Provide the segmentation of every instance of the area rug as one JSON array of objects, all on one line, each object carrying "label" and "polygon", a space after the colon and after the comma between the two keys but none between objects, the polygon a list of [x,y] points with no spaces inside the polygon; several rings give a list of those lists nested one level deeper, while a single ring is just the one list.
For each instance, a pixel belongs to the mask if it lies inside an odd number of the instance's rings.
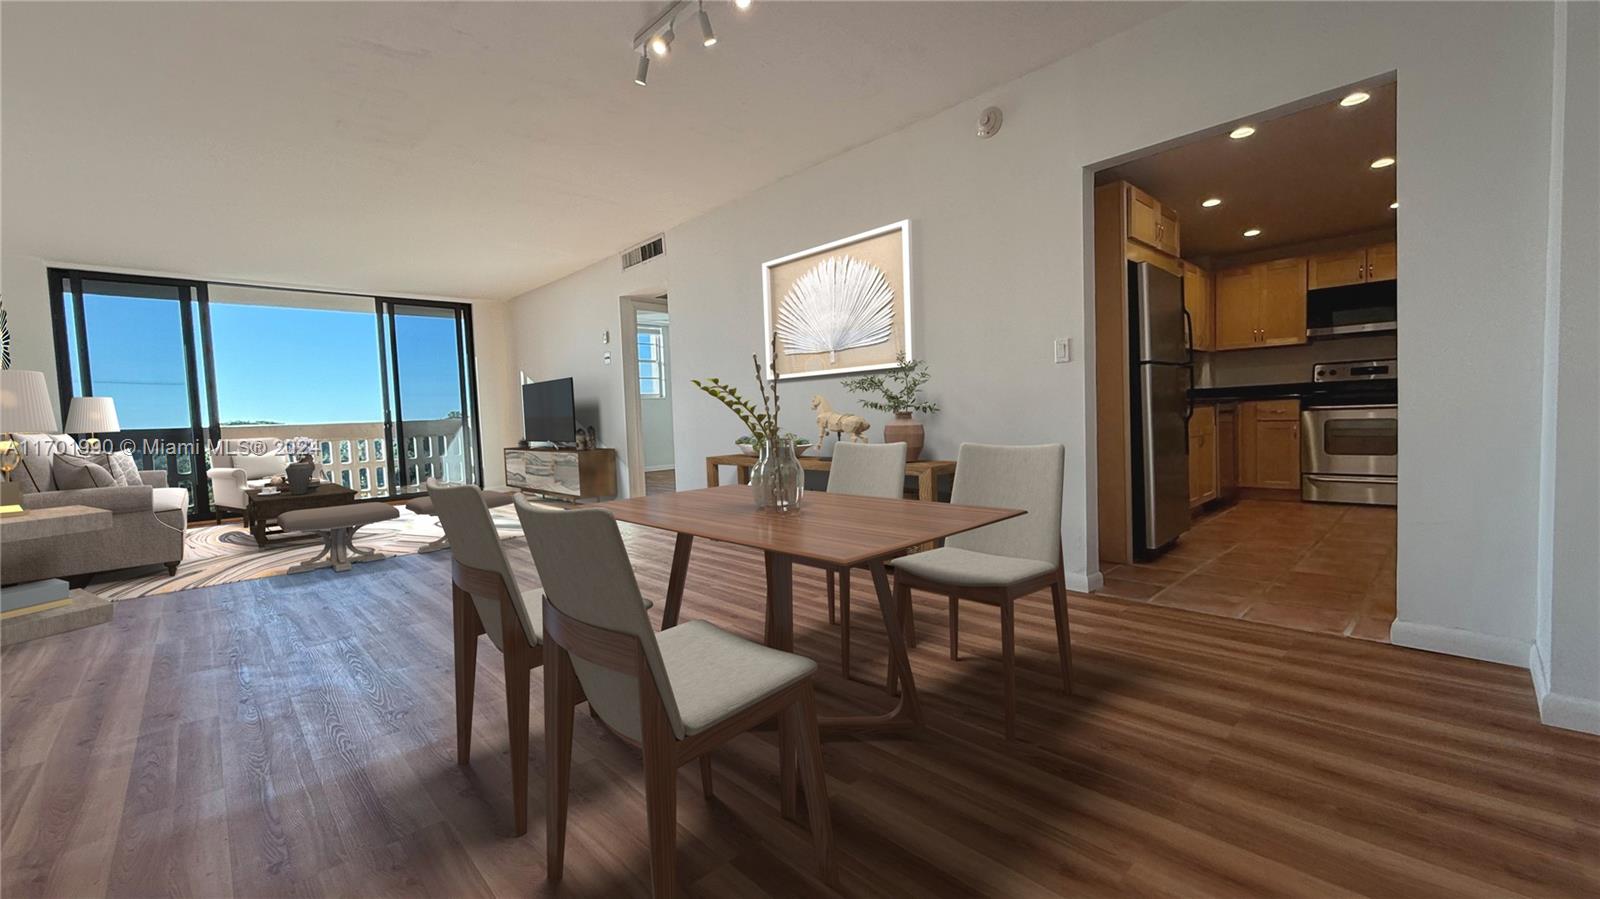
[{"label": "area rug", "polygon": [[[249,531],[236,522],[188,529],[185,534],[185,553],[175,576],[158,567],[96,575],[88,588],[105,598],[114,601],[286,574],[291,566],[319,555],[322,542],[314,536],[304,541],[259,548]],[[394,555],[413,554],[444,534],[435,516],[419,515],[399,507],[399,518],[362,527],[356,534],[357,546]],[[491,510],[491,516],[502,540],[523,535],[513,506]]]}]

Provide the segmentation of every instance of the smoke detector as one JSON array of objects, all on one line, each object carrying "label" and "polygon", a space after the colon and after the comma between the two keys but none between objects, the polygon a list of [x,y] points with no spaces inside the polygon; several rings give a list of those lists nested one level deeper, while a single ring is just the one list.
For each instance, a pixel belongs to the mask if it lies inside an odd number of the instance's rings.
[{"label": "smoke detector", "polygon": [[986,139],[992,137],[1000,130],[1003,122],[1003,114],[1000,108],[991,106],[981,112],[978,120],[977,129],[978,137]]}]

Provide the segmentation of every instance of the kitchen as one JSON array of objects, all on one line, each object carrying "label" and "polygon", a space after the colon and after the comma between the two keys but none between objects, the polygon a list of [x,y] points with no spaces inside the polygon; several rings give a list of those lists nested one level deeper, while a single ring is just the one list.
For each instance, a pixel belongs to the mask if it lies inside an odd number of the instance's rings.
[{"label": "kitchen", "polygon": [[1397,219],[1395,140],[1396,82],[1379,79],[1331,92],[1282,110],[1232,122],[1176,145],[1116,162],[1096,173],[1094,267],[1095,283],[1100,553],[1105,595],[1305,630],[1387,641],[1395,603],[1395,507],[1398,498]]}]

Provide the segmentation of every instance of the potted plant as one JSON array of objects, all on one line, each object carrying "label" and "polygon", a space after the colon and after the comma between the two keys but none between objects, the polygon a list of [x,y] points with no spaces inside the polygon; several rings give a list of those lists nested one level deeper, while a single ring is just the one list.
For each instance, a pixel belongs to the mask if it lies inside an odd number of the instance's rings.
[{"label": "potted plant", "polygon": [[900,352],[895,367],[884,373],[845,379],[841,384],[851,393],[869,395],[860,401],[865,409],[893,413],[895,420],[884,427],[884,442],[903,442],[907,444],[907,461],[917,461],[924,444],[924,430],[922,425],[912,419],[912,413],[933,414],[940,410],[936,403],[920,399],[919,391],[930,378],[925,361],[912,361]]}]

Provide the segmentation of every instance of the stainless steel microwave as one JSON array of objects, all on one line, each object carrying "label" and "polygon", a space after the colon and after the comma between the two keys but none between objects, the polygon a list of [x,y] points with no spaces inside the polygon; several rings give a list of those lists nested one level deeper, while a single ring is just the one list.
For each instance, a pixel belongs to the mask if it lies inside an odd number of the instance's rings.
[{"label": "stainless steel microwave", "polygon": [[1391,332],[1396,331],[1397,281],[1389,281],[1312,290],[1307,295],[1307,336],[1311,338]]}]

